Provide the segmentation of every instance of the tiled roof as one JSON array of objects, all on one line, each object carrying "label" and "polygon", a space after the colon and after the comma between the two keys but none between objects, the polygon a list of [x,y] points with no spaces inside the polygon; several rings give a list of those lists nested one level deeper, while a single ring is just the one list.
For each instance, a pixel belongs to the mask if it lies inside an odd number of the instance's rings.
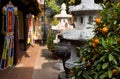
[{"label": "tiled roof", "polygon": [[71,11],[85,11],[88,10],[86,11],[91,10],[102,10],[102,6],[98,4],[94,3],[81,3],[81,4],[74,6],[70,6],[69,9]]},{"label": "tiled roof", "polygon": [[94,35],[93,31],[92,33],[93,29],[82,29],[84,30],[77,29],[73,29],[71,30],[66,30],[62,32],[62,36],[64,39],[75,40],[85,39],[89,39],[93,37]]}]

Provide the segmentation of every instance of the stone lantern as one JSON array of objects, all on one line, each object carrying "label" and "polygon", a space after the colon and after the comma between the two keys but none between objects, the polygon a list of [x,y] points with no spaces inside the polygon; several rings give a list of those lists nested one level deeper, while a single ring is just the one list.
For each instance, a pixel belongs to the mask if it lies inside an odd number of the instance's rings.
[{"label": "stone lantern", "polygon": [[70,30],[66,32],[63,32],[63,38],[68,39],[72,39],[72,40],[76,39],[74,40],[85,39],[89,39],[93,37],[94,35],[93,31],[94,27],[94,18],[98,15],[98,11],[102,10],[102,6],[98,4],[95,3],[94,0],[81,0],[81,3],[78,5],[74,6],[70,6],[69,8],[70,12],[71,12],[76,16],[76,20],[74,20],[75,24],[75,29]]},{"label": "stone lantern", "polygon": [[[75,22],[76,20],[75,28],[67,30],[62,31],[61,36],[62,36],[62,40],[68,42],[70,42],[71,46],[70,51],[70,58],[64,62],[66,74],[66,78],[62,78],[61,74],[59,79],[66,79],[71,76],[68,76],[70,75],[66,73],[69,73],[70,69],[71,69],[75,66],[79,64],[74,63],[79,61],[79,57],[77,55],[77,49],[76,49],[78,46],[82,48],[86,43],[87,41],[85,40],[90,39],[94,37],[94,31],[93,33],[94,25],[94,18],[98,15],[98,11],[102,10],[102,6],[101,6],[98,4],[94,3],[94,0],[81,0],[81,4],[74,6],[70,6],[69,9],[76,17],[76,18]],[[81,44],[84,43],[83,45]],[[73,77],[72,79],[74,79]],[[62,52],[62,49],[61,50]]]},{"label": "stone lantern", "polygon": [[102,6],[101,6],[98,4],[94,3],[94,0],[81,0],[81,4],[76,6],[71,6],[70,5],[69,10],[74,13],[77,17],[76,21],[77,23],[77,27],[76,25],[77,28],[86,29],[94,26],[92,25],[95,17],[97,16],[99,10],[102,10]]},{"label": "stone lantern", "polygon": [[[74,63],[79,61],[79,57],[77,55],[77,49],[75,49],[79,46],[80,48],[84,47],[87,41],[85,40],[90,39],[94,37],[94,31],[93,33],[94,25],[94,18],[98,15],[98,11],[102,10],[102,6],[101,6],[98,4],[94,3],[94,0],[81,0],[81,4],[74,6],[70,6],[69,9],[72,13],[74,13],[75,16],[76,14],[76,22],[75,26],[76,25],[74,29],[66,30],[62,32],[62,37],[64,40],[65,41],[69,42],[68,41],[71,43],[71,47],[70,58],[67,60],[65,62],[66,73],[67,73],[68,73],[70,69],[71,69],[75,66],[79,64]],[[81,44],[84,43],[83,45]],[[65,74],[67,75],[68,75],[68,74]],[[62,79],[61,77],[60,79]]]}]

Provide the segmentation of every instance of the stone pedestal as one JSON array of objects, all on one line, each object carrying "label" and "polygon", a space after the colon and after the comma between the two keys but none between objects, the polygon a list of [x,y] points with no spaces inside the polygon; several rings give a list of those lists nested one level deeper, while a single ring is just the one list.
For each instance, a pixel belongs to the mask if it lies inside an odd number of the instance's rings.
[{"label": "stone pedestal", "polygon": [[64,71],[64,69],[62,61],[57,62],[54,66],[54,68],[60,71]]},{"label": "stone pedestal", "polygon": [[66,78],[66,73],[65,72],[61,72],[58,76],[58,79],[75,79],[73,75],[72,74],[70,78]]},{"label": "stone pedestal", "polygon": [[70,57],[71,48],[71,44],[69,43],[64,42],[57,44],[55,47],[56,55],[62,60],[63,66],[64,69],[66,73],[66,77],[69,77],[69,68],[68,70],[65,66],[66,59],[67,61]]}]

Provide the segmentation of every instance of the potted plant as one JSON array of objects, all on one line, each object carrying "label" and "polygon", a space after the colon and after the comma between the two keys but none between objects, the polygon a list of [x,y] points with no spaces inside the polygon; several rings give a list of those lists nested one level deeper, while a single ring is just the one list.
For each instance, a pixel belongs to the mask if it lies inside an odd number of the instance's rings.
[{"label": "potted plant", "polygon": [[53,43],[53,41],[55,38],[55,32],[53,30],[49,30],[47,36],[47,42],[46,43],[48,48],[52,53],[52,57],[56,59],[58,59],[58,58],[55,54],[55,43]]},{"label": "potted plant", "polygon": [[100,12],[100,16],[99,17],[95,19],[96,24],[95,25],[95,35],[92,39],[88,40],[88,42],[86,46],[81,51],[81,48],[79,48],[79,53],[81,57],[81,60],[79,62],[80,66],[76,66],[74,67],[74,71],[75,79],[120,79],[120,2],[116,0],[115,2],[111,3],[106,3],[104,7],[103,5],[103,11]]},{"label": "potted plant", "polygon": [[49,30],[47,36],[47,46],[50,51],[53,51],[55,46],[55,43],[54,45],[53,41],[55,38],[55,34],[53,30]]}]

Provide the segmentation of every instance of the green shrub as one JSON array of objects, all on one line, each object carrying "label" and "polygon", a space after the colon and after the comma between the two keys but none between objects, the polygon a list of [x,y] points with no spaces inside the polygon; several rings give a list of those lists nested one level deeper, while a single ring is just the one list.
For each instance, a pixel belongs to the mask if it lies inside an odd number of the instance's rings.
[{"label": "green shrub", "polygon": [[53,27],[54,26],[58,24],[60,22],[56,19],[58,18],[54,18],[52,22]]},{"label": "green shrub", "polygon": [[47,34],[47,46],[50,51],[54,50],[55,44],[54,45],[53,41],[55,38],[55,34],[53,30],[49,30]]}]

